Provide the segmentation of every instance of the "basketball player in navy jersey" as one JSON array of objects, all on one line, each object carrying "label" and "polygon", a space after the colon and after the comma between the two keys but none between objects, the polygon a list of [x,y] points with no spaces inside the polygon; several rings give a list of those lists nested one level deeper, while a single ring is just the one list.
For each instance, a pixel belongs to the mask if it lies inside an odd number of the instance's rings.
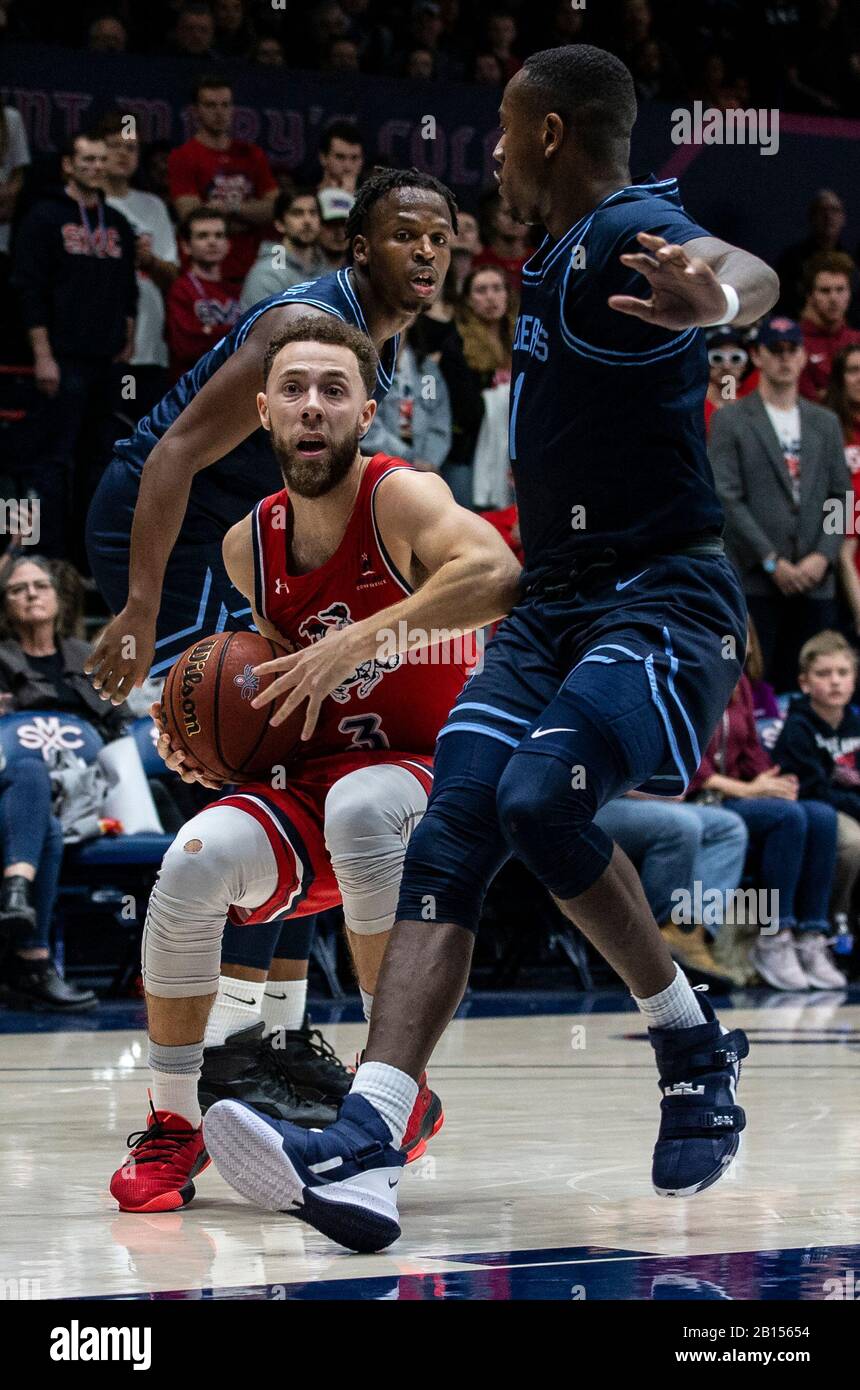
[{"label": "basketball player in navy jersey", "polygon": [[[119,441],[89,510],[86,543],[94,579],[116,617],[106,628],[85,668],[104,697],[119,705],[146,676],[163,677],[181,654],[199,638],[226,629],[255,630],[249,604],[228,579],[220,550],[224,536],[260,499],[282,487],[280,471],[255,406],[265,350],[273,335],[304,315],[329,314],[364,331],[380,355],[375,399],[382,400],[390,386],[401,332],[440,295],[450,260],[450,239],[457,226],[454,196],[441,182],[416,170],[380,170],[361,186],[348,222],[350,266],[261,301],[172,387],[128,439]],[[349,1087],[349,1074],[322,1041],[301,1023],[314,919],[301,924],[227,927],[223,947],[224,978],[210,1023],[219,1037],[238,1005],[249,1004],[288,1039],[278,1058],[289,1080],[339,1099]],[[252,1066],[247,1077],[250,1096],[260,1080]],[[291,1099],[285,1089],[283,1115],[290,1115]]]},{"label": "basketball player in navy jersey", "polygon": [[718,1180],[734,1157],[746,1119],[734,1093],[748,1039],[739,1029],[727,1033],[669,956],[632,864],[593,822],[604,802],[635,788],[677,796],[689,781],[743,667],[744,602],[720,541],[722,518],[705,451],[703,404],[709,375],[702,328],[720,322],[750,323],[768,311],[779,293],[776,275],[759,260],[710,236],[683,210],[674,179],[632,184],[627,160],[636,107],[632,77],[617,57],[587,45],[574,45],[534,54],[507,85],[501,107],[502,134],[495,152],[502,200],[518,221],[543,224],[548,235],[525,267],[512,366],[510,444],[526,563],[522,595],[439,733],[432,800],[408,847],[395,926],[378,984],[366,1053],[335,1125],[318,1134],[270,1121],[229,1100],[210,1110],[203,1127],[211,1157],[231,1185],[266,1208],[288,1209],[351,1250],[381,1250],[400,1234],[395,1192],[402,1159],[396,1147],[416,1096],[416,1080],[463,995],[484,891],[508,853],[519,856],[625,982],[647,1022],[663,1099],[651,1180],[661,1196],[690,1196]]}]

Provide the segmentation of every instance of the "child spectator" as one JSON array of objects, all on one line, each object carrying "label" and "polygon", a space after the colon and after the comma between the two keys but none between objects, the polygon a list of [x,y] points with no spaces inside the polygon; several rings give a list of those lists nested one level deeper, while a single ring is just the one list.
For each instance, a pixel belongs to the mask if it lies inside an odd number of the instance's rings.
[{"label": "child spectator", "polygon": [[860,870],[860,774],[857,764],[857,752],[860,748],[860,716],[851,704],[857,677],[857,655],[843,636],[835,631],[823,631],[803,645],[799,658],[799,684],[802,694],[793,699],[782,731],[773,752],[784,771],[797,777],[800,797],[830,804],[838,813],[838,859],[832,907],[835,916],[849,915]]},{"label": "child spectator", "polygon": [[230,248],[223,213],[199,207],[190,213],[181,226],[180,236],[183,253],[189,258],[189,268],[175,280],[169,292],[167,306],[167,332],[172,378],[176,380],[233,327],[240,315],[239,302],[234,290],[222,281],[221,270]]}]

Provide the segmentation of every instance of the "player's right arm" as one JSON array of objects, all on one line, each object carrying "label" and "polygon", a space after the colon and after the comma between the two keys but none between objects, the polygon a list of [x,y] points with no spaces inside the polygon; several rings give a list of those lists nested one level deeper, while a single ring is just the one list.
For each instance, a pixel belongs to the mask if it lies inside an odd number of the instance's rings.
[{"label": "player's right arm", "polygon": [[84,668],[103,698],[120,705],[134,687],[144,682],[154,657],[156,628],[166,567],[184,519],[194,475],[227,455],[260,425],[256,404],[266,347],[274,334],[299,317],[325,312],[300,303],[270,310],[259,318],[241,348],[228,358],[184,409],[151,451],[144,465],[131,530],[128,600],[122,611],[108,624]]},{"label": "player's right arm", "polygon": [[250,602],[253,621],[261,635],[270,638],[290,649],[291,643],[276,627],[257,613],[255,606],[255,593],[252,532],[252,515],[250,513],[226,532],[222,546],[222,555],[225,568],[232,583]]}]

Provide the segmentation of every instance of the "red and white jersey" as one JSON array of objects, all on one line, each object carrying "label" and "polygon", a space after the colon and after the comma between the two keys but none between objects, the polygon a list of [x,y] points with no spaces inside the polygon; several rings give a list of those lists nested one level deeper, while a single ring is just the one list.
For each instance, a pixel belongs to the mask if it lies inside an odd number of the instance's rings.
[{"label": "red and white jersey", "polygon": [[[375,498],[380,482],[392,472],[411,465],[380,453],[366,463],[355,504],[341,543],[327,562],[307,574],[292,573],[287,546],[289,499],[286,489],[263,499],[251,514],[255,572],[255,610],[299,648],[322,639],[331,631],[372,616],[414,592],[407,579],[400,574],[385,547],[375,517]],[[380,655],[365,662],[323,702],[316,731],[302,750],[305,757],[344,751],[393,749],[402,752],[432,752],[438,733],[475,662],[474,634],[401,653],[394,651],[397,634],[392,632],[380,640]]]}]

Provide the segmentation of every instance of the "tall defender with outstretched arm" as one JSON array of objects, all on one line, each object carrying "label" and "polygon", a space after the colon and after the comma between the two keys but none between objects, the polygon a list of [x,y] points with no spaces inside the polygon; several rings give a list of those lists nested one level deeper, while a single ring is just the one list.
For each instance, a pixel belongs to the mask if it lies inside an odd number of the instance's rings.
[{"label": "tall defender with outstretched arm", "polygon": [[396,925],[379,980],[366,1055],[333,1127],[306,1133],[227,1100],[210,1110],[203,1130],[217,1168],[238,1190],[267,1208],[287,1209],[353,1250],[382,1249],[400,1234],[395,1195],[402,1158],[396,1147],[416,1096],[416,1080],[464,993],[484,891],[509,852],[522,859],[628,986],[649,1026],[663,1098],[652,1176],[658,1194],[688,1196],[716,1182],[734,1157],[745,1120],[734,1094],[747,1039],[738,1029],[728,1034],[672,961],[631,863],[593,822],[600,806],[634,788],[677,795],[687,785],[741,672],[745,641],[744,601],[720,540],[722,518],[705,451],[703,404],[709,375],[702,327],[721,321],[752,322],[768,310],[779,292],[775,274],[759,260],[713,238],[684,212],[674,179],[632,184],[627,161],[636,105],[631,75],[617,57],[579,44],[534,54],[505,88],[496,156],[503,201],[519,221],[544,224],[548,235],[525,267],[512,367],[510,443],[526,562],[524,593],[440,731],[432,799],[407,851]]}]

